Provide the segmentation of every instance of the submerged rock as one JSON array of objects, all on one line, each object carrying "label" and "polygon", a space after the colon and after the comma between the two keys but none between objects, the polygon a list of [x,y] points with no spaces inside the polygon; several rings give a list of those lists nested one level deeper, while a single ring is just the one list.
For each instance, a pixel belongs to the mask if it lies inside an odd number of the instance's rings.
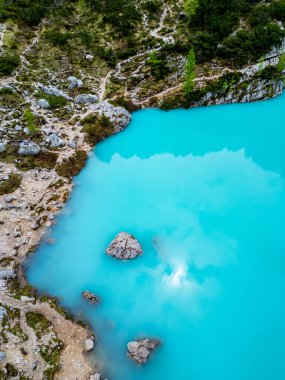
[{"label": "submerged rock", "polygon": [[141,246],[137,240],[130,234],[125,232],[120,232],[116,237],[111,243],[108,248],[106,252],[108,255],[114,257],[118,259],[133,259],[137,257],[138,256],[142,255],[143,252]]},{"label": "submerged rock", "polygon": [[149,360],[151,352],[163,343],[158,339],[142,339],[138,340],[132,341],[127,344],[128,353],[127,353],[130,358],[131,358],[139,364],[145,364]]},{"label": "submerged rock", "polygon": [[38,145],[33,142],[25,140],[26,141],[24,141],[20,143],[20,147],[18,153],[20,155],[26,155],[35,156],[39,154],[41,150],[41,149]]},{"label": "submerged rock", "polygon": [[82,296],[92,303],[95,304],[99,303],[100,302],[100,298],[94,294],[89,291],[83,291],[82,294]]}]

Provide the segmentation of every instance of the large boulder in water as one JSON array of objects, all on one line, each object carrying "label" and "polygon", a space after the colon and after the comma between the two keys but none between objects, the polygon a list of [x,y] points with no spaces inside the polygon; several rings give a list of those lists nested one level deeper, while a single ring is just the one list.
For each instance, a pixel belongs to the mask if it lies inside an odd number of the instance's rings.
[{"label": "large boulder in water", "polygon": [[111,243],[106,251],[108,255],[118,259],[133,259],[137,257],[138,256],[142,255],[143,252],[141,246],[137,240],[130,234],[125,232],[120,232],[116,237]]},{"label": "large boulder in water", "polygon": [[162,342],[158,339],[142,339],[138,340],[132,341],[127,344],[128,353],[127,353],[130,358],[131,358],[139,364],[145,364],[149,360],[151,352],[156,348],[162,344]]}]

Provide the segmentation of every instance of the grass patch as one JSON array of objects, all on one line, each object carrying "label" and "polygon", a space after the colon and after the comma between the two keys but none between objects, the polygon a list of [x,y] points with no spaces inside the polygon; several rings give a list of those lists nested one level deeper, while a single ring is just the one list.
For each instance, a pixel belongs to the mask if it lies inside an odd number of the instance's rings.
[{"label": "grass patch", "polygon": [[58,154],[44,150],[40,152],[37,156],[27,156],[23,157],[17,162],[16,167],[20,170],[25,171],[30,170],[36,168],[41,168],[50,169],[54,168],[55,165],[58,157]]},{"label": "grass patch", "polygon": [[64,159],[61,163],[56,166],[55,168],[58,174],[63,177],[71,178],[79,173],[84,166],[88,156],[86,152],[83,150],[77,150],[73,155],[68,158]]},{"label": "grass patch", "polygon": [[45,379],[51,380],[53,379],[55,374],[60,370],[60,358],[61,352],[64,346],[63,342],[60,339],[56,338],[57,339],[53,339],[54,346],[47,346],[41,347],[40,352],[39,352],[41,356],[44,360],[49,366],[49,367],[45,369],[44,373]]},{"label": "grass patch", "polygon": [[45,316],[41,314],[36,312],[31,311],[26,313],[26,321],[29,327],[30,327],[34,330],[37,337],[40,338],[42,334],[48,333],[49,329],[49,328],[52,324],[51,323]]},{"label": "grass patch", "polygon": [[0,181],[0,195],[2,195],[12,193],[16,190],[18,189],[21,184],[22,180],[22,176],[18,174],[10,174],[8,179],[3,181]]}]

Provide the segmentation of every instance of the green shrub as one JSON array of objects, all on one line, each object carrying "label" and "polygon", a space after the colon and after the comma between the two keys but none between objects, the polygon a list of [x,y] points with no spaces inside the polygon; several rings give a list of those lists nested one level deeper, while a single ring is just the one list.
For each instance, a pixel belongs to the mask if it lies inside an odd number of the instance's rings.
[{"label": "green shrub", "polygon": [[47,333],[51,324],[51,322],[43,315],[39,313],[31,311],[30,311],[26,313],[26,321],[29,327],[30,327],[34,330],[37,337],[39,338],[43,334]]},{"label": "green shrub", "polygon": [[55,168],[58,174],[63,177],[71,178],[79,173],[85,165],[87,158],[88,157],[86,152],[82,150],[77,150],[73,155],[65,159],[60,163]]},{"label": "green shrub", "polygon": [[44,33],[45,38],[54,45],[57,46],[62,46],[66,44],[69,38],[69,34],[68,33],[52,29],[53,30],[49,30]]},{"label": "green shrub", "polygon": [[13,71],[13,70],[19,66],[20,62],[20,57],[16,54],[9,54],[0,57],[0,76],[3,75],[10,75]]},{"label": "green shrub", "polygon": [[29,108],[25,110],[23,116],[23,120],[26,124],[29,131],[32,136],[35,136],[39,131],[39,127],[37,124],[37,120],[36,118],[30,109]]},{"label": "green shrub", "polygon": [[89,115],[83,120],[81,122],[83,126],[83,129],[86,134],[86,140],[89,144],[93,146],[104,139],[113,134],[114,130],[114,125],[111,123],[109,118],[105,116],[98,117],[97,115]]},{"label": "green shrub", "polygon": [[37,156],[32,156],[18,157],[18,161],[16,165],[16,167],[20,170],[25,171],[30,170],[36,168],[41,168],[50,169],[54,168],[55,165],[58,157],[58,154],[54,152],[50,152],[46,150],[42,150]]},{"label": "green shrub", "polygon": [[10,174],[8,179],[6,180],[0,181],[0,195],[2,195],[12,193],[16,190],[18,189],[21,184],[22,180],[22,176],[18,174],[12,174],[14,173]]},{"label": "green shrub", "polygon": [[49,95],[42,91],[37,92],[35,96],[37,97],[35,98],[42,99],[40,98],[47,100],[50,106],[50,109],[56,109],[64,107],[67,103],[67,99],[65,97],[61,96]]},{"label": "green shrub", "polygon": [[11,377],[16,377],[18,375],[18,371],[11,363],[7,363],[5,366],[6,371],[9,379]]}]

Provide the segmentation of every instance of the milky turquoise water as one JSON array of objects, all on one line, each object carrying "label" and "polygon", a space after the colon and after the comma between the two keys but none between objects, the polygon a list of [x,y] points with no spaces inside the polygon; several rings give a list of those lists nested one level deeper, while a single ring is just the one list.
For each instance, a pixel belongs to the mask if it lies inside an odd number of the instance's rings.
[{"label": "milky turquoise water", "polygon": [[[238,380],[285,380],[285,181],[285,96],[265,102],[165,112],[153,109],[136,112],[130,125],[125,131],[98,145],[87,166],[75,180],[76,186],[51,235],[55,240],[55,245],[49,245],[44,241],[29,263],[28,280],[42,291],[56,296],[79,317],[88,320],[97,332],[98,340],[95,355],[106,375],[112,380]],[[131,262],[119,262],[105,255],[105,248],[120,230],[134,234],[141,243],[144,250],[143,256]],[[146,366],[140,367],[126,357],[126,343],[134,338],[148,336],[162,339],[163,343]],[[92,306],[80,297],[85,288],[102,297],[101,306]]]}]

